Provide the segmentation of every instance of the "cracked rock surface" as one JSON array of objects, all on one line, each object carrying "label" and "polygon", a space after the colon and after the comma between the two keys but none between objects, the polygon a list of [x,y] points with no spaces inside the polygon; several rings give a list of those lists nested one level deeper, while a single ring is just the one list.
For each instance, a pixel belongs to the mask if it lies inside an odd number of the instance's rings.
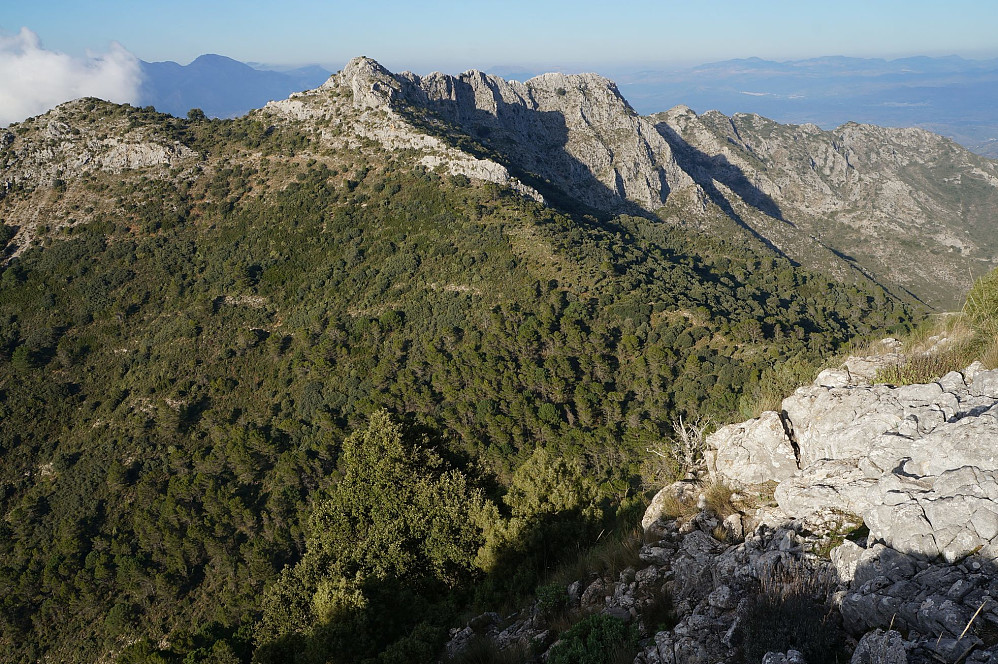
[{"label": "cracked rock surface", "polygon": [[[952,372],[936,382],[895,387],[830,380],[825,371],[814,385],[801,388],[782,402],[782,415],[794,442],[775,425],[779,414],[770,412],[746,423],[724,427],[708,438],[708,466],[713,476],[738,486],[773,480],[779,482],[774,494],[784,513],[815,524],[842,513],[859,515],[869,528],[871,541],[883,542],[900,551],[927,559],[941,558],[953,562],[975,551],[986,558],[998,558],[998,370],[986,371],[972,365],[963,372]],[[792,469],[788,462],[795,445],[800,469]]]}]

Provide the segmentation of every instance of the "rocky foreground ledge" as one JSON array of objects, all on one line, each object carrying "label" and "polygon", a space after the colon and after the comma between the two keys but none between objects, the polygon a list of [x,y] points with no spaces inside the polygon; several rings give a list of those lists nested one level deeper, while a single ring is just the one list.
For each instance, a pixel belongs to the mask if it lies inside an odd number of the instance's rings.
[{"label": "rocky foreground ledge", "polygon": [[991,560],[998,559],[998,371],[985,371],[976,363],[962,372],[951,372],[936,382],[898,387],[868,384],[865,377],[844,369],[823,371],[813,385],[801,388],[782,402],[782,412],[766,412],[759,418],[720,429],[708,439],[708,469],[714,478],[737,487],[771,481],[779,483],[773,494],[785,516],[804,521],[811,528],[833,527],[846,515],[859,516],[870,530],[870,540],[922,559],[954,562],[974,553]]},{"label": "rocky foreground ledge", "polygon": [[[566,588],[567,608],[578,616],[602,612],[632,625],[642,641],[634,664],[714,664],[719,663],[812,664],[849,661],[853,664],[998,663],[998,373],[975,365],[928,384],[897,387],[870,384],[877,367],[897,358],[850,358],[841,369],[827,371],[784,401],[781,411],[723,428],[708,438],[707,459],[712,480],[736,488],[734,514],[717,515],[700,484],[680,481],[659,491],[643,517],[644,539],[635,563],[618,573],[577,580]],[[447,654],[457,656],[471,639],[485,636],[498,648],[517,647],[536,654],[530,661],[546,661],[557,646],[551,618],[541,602],[504,619],[487,613],[452,635]],[[765,647],[789,635],[795,646],[782,651]],[[663,598],[668,598],[669,616],[663,621]]]},{"label": "rocky foreground ledge", "polygon": [[812,385],[800,388],[783,402],[781,411],[721,429],[707,438],[707,462],[712,479],[742,488],[776,483],[773,493],[778,508],[763,508],[746,517],[750,524],[777,524],[826,542],[862,523],[869,535],[855,542],[847,539],[829,552],[837,589],[832,599],[848,632],[861,639],[852,662],[945,661],[998,662],[998,393],[998,370],[985,371],[978,362],[961,372],[952,372],[935,382],[897,387],[869,384],[883,358],[850,358],[841,369],[823,371]]}]

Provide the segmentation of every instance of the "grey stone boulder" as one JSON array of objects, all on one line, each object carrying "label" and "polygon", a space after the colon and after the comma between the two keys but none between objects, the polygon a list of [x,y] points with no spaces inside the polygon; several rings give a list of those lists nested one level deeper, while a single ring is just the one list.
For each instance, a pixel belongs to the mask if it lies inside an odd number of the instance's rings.
[{"label": "grey stone boulder", "polygon": [[865,634],[860,640],[850,660],[850,664],[908,664],[908,659],[904,641],[900,633],[894,630],[885,631],[877,629]]},{"label": "grey stone boulder", "polygon": [[[895,454],[900,453],[909,440],[917,440],[956,417],[964,415],[966,411],[958,395],[944,390],[939,382],[894,388],[884,385],[832,388],[817,386],[800,388],[783,402],[782,406],[798,447],[800,467],[804,468],[819,459],[860,459],[877,453],[883,447],[880,443],[883,436],[895,436],[902,447]],[[881,453],[875,465],[881,468],[892,465],[904,455],[890,460]]]},{"label": "grey stone boulder", "polygon": [[961,372],[955,371],[951,371],[939,379],[937,382],[942,388],[945,391],[953,393],[959,391],[965,390],[967,387],[966,381],[964,376]]},{"label": "grey stone boulder", "polygon": [[580,602],[581,606],[586,607],[600,606],[605,603],[605,599],[608,595],[606,583],[601,579],[596,579],[584,590],[580,598]]},{"label": "grey stone boulder", "polygon": [[807,664],[807,663],[802,653],[796,650],[789,650],[785,653],[771,652],[767,652],[762,659],[762,664]]},{"label": "grey stone boulder", "polygon": [[812,524],[832,523],[838,521],[842,515],[861,515],[869,506],[869,490],[878,480],[867,477],[854,461],[840,459],[822,459],[811,464],[797,474],[781,483],[774,491],[774,496],[780,507],[786,514]]},{"label": "grey stone boulder", "polygon": [[998,471],[965,466],[961,468],[942,472],[939,476],[914,477],[898,473],[885,474],[870,488],[869,501],[870,507],[862,513],[873,537],[900,551],[929,559],[941,557],[951,562],[977,551],[983,557],[998,558]]},{"label": "grey stone boulder", "polygon": [[722,523],[728,536],[731,541],[740,541],[744,538],[745,526],[741,515],[737,513],[727,516]]},{"label": "grey stone boulder", "polygon": [[992,370],[990,371],[984,371],[976,372],[970,386],[970,391],[972,395],[986,397],[998,400],[998,370]]},{"label": "grey stone boulder", "polygon": [[[998,586],[994,580],[994,566],[975,558],[956,565],[943,562],[929,563],[876,543],[861,555],[854,580],[849,589],[838,597],[838,604],[844,625],[851,634],[862,634],[871,629],[893,627],[909,634],[905,646],[910,660],[915,662],[932,661],[925,658],[946,655],[945,661],[960,661],[960,657],[947,657],[953,654],[964,654],[982,645],[975,633],[983,626],[985,634],[998,623],[998,617],[992,613],[993,598]],[[978,649],[967,661],[987,661],[988,655]]]},{"label": "grey stone boulder", "polygon": [[825,387],[845,387],[851,384],[852,377],[848,369],[842,369],[826,369],[820,372],[814,381],[814,385]]},{"label": "grey stone boulder", "polygon": [[980,361],[975,361],[961,372],[963,375],[965,380],[968,384],[973,382],[978,373],[988,371]]},{"label": "grey stone boulder", "polygon": [[721,610],[730,610],[737,607],[739,600],[737,596],[728,585],[721,585],[712,591],[708,597],[708,602],[710,606]]},{"label": "grey stone boulder", "polygon": [[630,622],[633,617],[627,609],[617,606],[611,606],[604,609],[603,613],[609,616],[626,623]]},{"label": "grey stone boulder", "polygon": [[841,583],[847,584],[853,581],[860,561],[865,550],[854,542],[847,540],[840,545],[834,548],[830,553],[830,558],[833,568],[835,569],[837,580]]},{"label": "grey stone boulder", "polygon": [[967,466],[973,466],[983,470],[998,470],[998,403],[974,416],[966,416],[934,431],[912,443],[910,452],[911,464],[906,465],[906,469],[919,475],[938,475],[944,471]]},{"label": "grey stone boulder", "polygon": [[872,441],[881,434],[897,427],[904,416],[904,407],[891,394],[891,390],[887,386],[830,388],[812,386],[800,388],[782,402],[782,408],[791,425],[799,450],[801,468],[821,459],[860,458],[870,451]]},{"label": "grey stone boulder", "polygon": [[878,371],[885,369],[898,363],[901,359],[899,352],[901,345],[897,339],[890,338],[880,341],[882,353],[869,356],[849,356],[843,364],[843,368],[847,370],[852,384],[868,384],[872,383]]},{"label": "grey stone boulder", "polygon": [[779,413],[767,410],[760,417],[742,423],[725,426],[707,437],[706,459],[709,473],[714,477],[736,485],[760,484],[772,480],[781,481],[791,476],[798,470],[797,459],[792,446],[786,435]]},{"label": "grey stone boulder", "polygon": [[984,643],[974,635],[966,635],[961,639],[951,638],[941,638],[929,641],[926,645],[926,649],[934,655],[934,659],[944,662],[960,662],[973,650]]}]

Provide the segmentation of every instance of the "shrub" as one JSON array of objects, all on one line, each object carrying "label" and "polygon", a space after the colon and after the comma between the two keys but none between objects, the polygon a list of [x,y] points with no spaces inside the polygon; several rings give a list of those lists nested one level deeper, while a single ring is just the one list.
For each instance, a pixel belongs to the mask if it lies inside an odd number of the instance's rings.
[{"label": "shrub", "polygon": [[641,610],[641,617],[645,626],[650,633],[655,633],[675,627],[677,623],[677,618],[671,594],[666,587],[662,586],[653,593]]},{"label": "shrub", "polygon": [[[998,365],[998,270],[994,270],[976,281],[965,302],[962,313],[943,316],[918,327],[905,343],[910,354],[895,365],[878,371],[874,380],[894,385],[902,385],[931,382],[951,371],[960,371],[976,360],[991,368]],[[947,346],[942,351],[932,348],[939,339],[947,339]]]},{"label": "shrub", "polygon": [[583,619],[563,634],[560,642],[550,649],[547,663],[552,664],[613,664],[632,661],[637,649],[637,636],[634,629],[629,627],[618,619],[604,614],[594,614]]},{"label": "shrub", "polygon": [[778,363],[763,370],[758,380],[745,386],[744,391],[739,400],[739,414],[746,418],[753,418],[768,410],[780,410],[783,399],[794,392],[798,387],[810,383],[815,377],[820,369],[819,360],[805,357],[795,357],[786,361]]},{"label": "shrub", "polygon": [[994,270],[983,277],[977,280],[968,294],[964,310],[971,320],[973,326],[979,334],[990,336],[991,338],[998,337],[998,270]]},{"label": "shrub", "polygon": [[738,511],[731,498],[735,491],[729,486],[721,482],[715,482],[708,485],[705,490],[705,495],[708,509],[710,510],[720,518],[723,519]]},{"label": "shrub", "polygon": [[566,587],[562,584],[558,582],[553,582],[538,587],[536,592],[538,608],[542,615],[549,617],[553,616],[565,609],[568,602],[568,598]]},{"label": "shrub", "polygon": [[609,536],[590,548],[580,552],[578,556],[560,565],[551,575],[551,585],[556,584],[564,588],[571,582],[581,579],[589,579],[594,576],[609,578],[616,577],[625,569],[642,565],[639,554],[643,541],[643,532],[639,527],[617,536]]},{"label": "shrub", "polygon": [[[739,511],[732,499],[734,492],[733,488],[721,482],[712,482],[699,486],[706,501],[706,508],[722,519]],[[672,494],[660,498],[663,515],[683,521],[688,521],[700,513],[699,500],[695,499],[681,500]]]},{"label": "shrub", "polygon": [[963,353],[955,350],[936,354],[926,355],[921,354],[909,357],[898,363],[877,371],[874,381],[897,386],[932,382],[949,372],[962,369],[965,365]]}]

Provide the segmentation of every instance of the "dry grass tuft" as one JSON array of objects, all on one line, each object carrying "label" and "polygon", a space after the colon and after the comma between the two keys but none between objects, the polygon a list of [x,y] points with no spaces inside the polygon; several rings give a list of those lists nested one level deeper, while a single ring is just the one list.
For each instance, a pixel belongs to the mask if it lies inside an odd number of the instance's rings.
[{"label": "dry grass tuft", "polygon": [[803,563],[774,566],[763,570],[759,577],[759,589],[743,618],[743,633],[742,654],[745,661],[760,661],[766,652],[783,652],[792,648],[803,652],[807,661],[817,664],[847,661],[844,651],[844,634],[835,620],[835,612],[828,600],[834,581],[833,575],[816,570]]},{"label": "dry grass tuft", "polygon": [[909,356],[900,362],[877,372],[874,382],[892,385],[904,385],[933,382],[951,371],[958,371],[966,367],[972,360],[968,361],[967,354],[960,349],[952,349],[938,353],[926,355],[920,354]]},{"label": "dry grass tuft", "polygon": [[608,538],[583,552],[576,558],[558,567],[551,575],[549,584],[559,584],[563,587],[577,580],[586,580],[597,576],[605,578],[615,578],[626,568],[643,566],[639,554],[644,541],[644,530],[637,526],[618,538]]},{"label": "dry grass tuft", "polygon": [[723,519],[739,511],[732,500],[732,495],[735,493],[733,488],[721,482],[714,482],[707,486],[704,493],[706,498],[707,506],[710,510],[720,518]]},{"label": "dry grass tuft", "polygon": [[914,330],[905,341],[904,350],[905,358],[896,365],[878,372],[876,381],[897,385],[932,382],[951,371],[959,371],[978,360],[988,368],[998,368],[998,269],[975,281],[961,312],[936,316]]}]

